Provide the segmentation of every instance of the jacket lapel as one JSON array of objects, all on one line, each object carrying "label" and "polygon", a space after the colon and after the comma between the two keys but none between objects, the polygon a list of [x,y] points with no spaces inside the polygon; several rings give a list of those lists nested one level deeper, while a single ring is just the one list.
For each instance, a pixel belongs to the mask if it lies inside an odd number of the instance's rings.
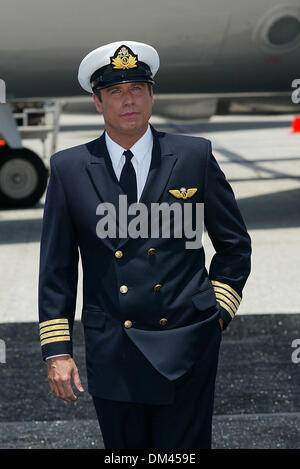
[{"label": "jacket lapel", "polygon": [[144,203],[150,210],[150,204],[158,201],[167,183],[177,158],[169,148],[165,148],[163,141],[164,133],[158,132],[151,126],[151,128],[153,135],[153,140],[152,159],[147,179],[143,190],[139,202]]},{"label": "jacket lapel", "polygon": [[[115,175],[109,154],[106,147],[105,140],[105,134],[103,133],[99,138],[94,141],[86,145],[89,152],[89,160],[86,168],[95,189],[102,203],[106,202],[111,204],[115,207],[116,213],[116,219],[112,220],[118,229],[117,213],[119,202],[119,195],[124,194]],[[118,238],[112,238],[106,237],[101,240],[107,245],[109,249],[115,249],[118,243]]]},{"label": "jacket lapel", "polygon": [[[109,202],[115,207],[117,220],[116,218],[117,234],[119,227],[119,196],[124,194],[114,172],[110,157],[105,142],[105,134],[103,133],[101,137],[95,141],[93,147],[89,149],[90,155],[90,159],[87,166],[87,170],[92,180],[95,189],[103,202]],[[147,206],[149,219],[150,215],[151,203],[158,202],[162,193],[166,186],[176,162],[177,157],[164,142],[164,133],[158,132],[151,126],[153,137],[153,144],[151,164],[146,182],[139,201]],[[128,237],[124,238],[111,239],[112,244],[114,249],[122,247],[131,238]],[[148,218],[148,227],[150,225]]]},{"label": "jacket lapel", "polygon": [[105,142],[105,134],[103,133],[94,143],[94,145],[89,148],[90,156],[89,162],[87,166],[87,170],[90,176],[96,191],[103,202],[107,202],[112,203],[116,208],[118,205],[119,195],[125,194],[124,193],[115,175],[111,161]]}]

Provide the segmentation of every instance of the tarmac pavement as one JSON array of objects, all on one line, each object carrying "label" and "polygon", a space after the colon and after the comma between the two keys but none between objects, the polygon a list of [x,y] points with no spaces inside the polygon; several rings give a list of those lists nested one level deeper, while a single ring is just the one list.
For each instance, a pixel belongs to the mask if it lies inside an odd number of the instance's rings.
[{"label": "tarmac pavement", "polygon": [[[295,449],[300,447],[300,362],[300,355],[291,343],[300,337],[300,302],[299,275],[300,253],[300,135],[291,133],[291,123],[294,115],[280,115],[234,115],[213,117],[210,122],[171,122],[153,115],[152,123],[157,129],[206,137],[212,141],[214,154],[233,188],[252,240],[253,249],[252,272],[244,290],[243,300],[236,318],[223,334],[216,387],[213,427],[213,448],[234,448]],[[37,206],[26,210],[0,210],[0,340],[0,362],[5,354],[5,363],[0,363],[0,449],[41,448],[104,448],[91,398],[86,391],[75,404],[67,404],[57,399],[49,392],[44,364],[41,359],[37,319],[37,288],[40,239],[44,197]],[[57,150],[95,139],[103,131],[103,121],[99,115],[66,115],[62,116]],[[80,316],[82,303],[80,286],[82,277],[80,270],[78,299],[74,332],[74,353],[85,389],[86,387],[84,348]],[[211,243],[206,235],[207,268],[213,253]],[[26,141],[26,146],[41,153],[40,142]]]}]

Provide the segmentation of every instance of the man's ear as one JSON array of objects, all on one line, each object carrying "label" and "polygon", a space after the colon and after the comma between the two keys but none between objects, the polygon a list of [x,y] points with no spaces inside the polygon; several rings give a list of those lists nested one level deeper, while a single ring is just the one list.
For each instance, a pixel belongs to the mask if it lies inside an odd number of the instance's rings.
[{"label": "man's ear", "polygon": [[97,95],[95,93],[91,96],[93,96],[93,99],[96,107],[99,113],[102,113],[102,104],[99,99]]}]

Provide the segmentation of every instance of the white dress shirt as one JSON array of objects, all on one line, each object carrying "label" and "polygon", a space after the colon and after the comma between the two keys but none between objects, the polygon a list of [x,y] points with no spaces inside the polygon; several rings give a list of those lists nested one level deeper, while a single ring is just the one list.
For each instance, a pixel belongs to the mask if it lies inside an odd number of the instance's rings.
[{"label": "white dress shirt", "polygon": [[[153,136],[149,124],[147,130],[145,133],[130,149],[134,156],[133,156],[131,160],[136,173],[137,183],[137,201],[139,201],[141,195],[146,182],[151,162],[153,142]],[[126,157],[122,154],[126,149],[122,147],[110,138],[107,132],[105,132],[105,140],[108,152],[110,156],[117,179],[119,180],[124,163],[125,165]],[[47,359],[62,356],[68,356],[68,354],[61,354],[59,355],[53,355],[46,358]]]},{"label": "white dress shirt", "polygon": [[[136,173],[137,185],[137,202],[140,198],[148,175],[151,162],[153,142],[153,135],[149,124],[146,133],[129,149],[134,154],[131,160]],[[122,147],[110,138],[107,132],[105,132],[105,140],[108,152],[110,156],[115,174],[118,180],[120,179],[121,172],[127,158],[122,153],[128,149]]]}]

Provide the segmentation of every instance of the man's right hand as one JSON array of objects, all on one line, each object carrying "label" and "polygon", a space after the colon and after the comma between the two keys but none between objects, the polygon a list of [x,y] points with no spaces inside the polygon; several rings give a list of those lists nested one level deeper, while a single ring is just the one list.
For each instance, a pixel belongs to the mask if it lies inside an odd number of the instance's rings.
[{"label": "man's right hand", "polygon": [[60,398],[68,402],[75,402],[78,398],[74,393],[72,386],[72,381],[79,392],[84,392],[80,379],[77,367],[73,359],[69,356],[61,356],[59,357],[49,358],[47,361],[47,368],[48,380],[51,392],[53,392],[55,396]]}]

